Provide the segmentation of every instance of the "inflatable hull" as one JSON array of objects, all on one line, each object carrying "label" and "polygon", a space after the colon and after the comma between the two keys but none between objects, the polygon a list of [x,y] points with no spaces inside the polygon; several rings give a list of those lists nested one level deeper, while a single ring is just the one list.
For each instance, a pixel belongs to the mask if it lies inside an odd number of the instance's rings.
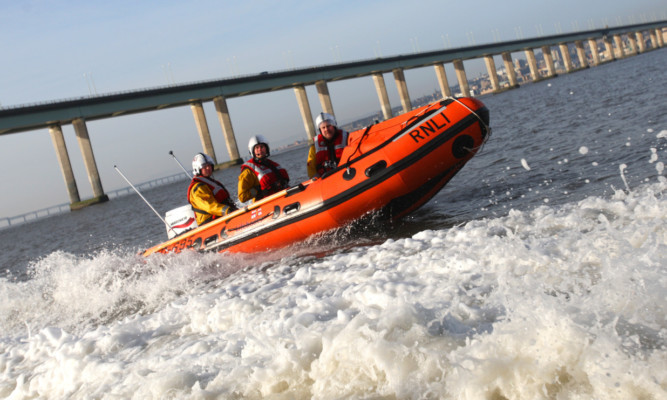
[{"label": "inflatable hull", "polygon": [[143,252],[146,257],[153,253],[179,252],[188,249],[204,251],[257,252],[280,248],[303,240],[312,235],[341,227],[370,213],[380,211],[390,219],[398,219],[419,208],[435,195],[476,153],[490,135],[489,112],[481,101],[471,98],[448,98],[422,107],[361,130],[350,133],[348,146],[344,150],[339,167],[322,177],[304,182],[174,238]]}]

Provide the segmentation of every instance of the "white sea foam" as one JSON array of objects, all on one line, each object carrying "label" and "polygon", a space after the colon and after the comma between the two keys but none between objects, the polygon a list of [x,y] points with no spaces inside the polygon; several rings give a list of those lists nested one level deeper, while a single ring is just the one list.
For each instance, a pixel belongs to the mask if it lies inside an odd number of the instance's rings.
[{"label": "white sea foam", "polygon": [[531,169],[528,163],[525,159],[522,158],[521,160],[521,164],[524,169],[528,171],[532,170]]},{"label": "white sea foam", "polygon": [[511,210],[506,217],[474,221],[449,229],[421,232],[411,237],[318,258],[290,257],[271,263],[249,257],[193,253],[149,258],[145,263],[135,255],[104,253],[80,259],[64,253],[53,254],[35,264],[35,277],[24,283],[1,281],[3,339],[0,343],[0,397],[107,398],[440,398],[463,399],[496,398],[661,398],[667,384],[667,331],[664,295],[667,284],[667,185],[663,182],[617,193],[609,199],[593,197],[558,208],[545,205],[529,212]]}]

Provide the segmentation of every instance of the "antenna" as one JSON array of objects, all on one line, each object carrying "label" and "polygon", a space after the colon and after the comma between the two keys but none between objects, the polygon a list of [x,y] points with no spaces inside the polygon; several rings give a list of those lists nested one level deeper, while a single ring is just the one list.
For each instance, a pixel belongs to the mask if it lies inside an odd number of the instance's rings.
[{"label": "antenna", "polygon": [[125,176],[115,164],[114,167],[116,170],[123,178],[153,211],[168,228],[168,229],[174,231],[172,232],[176,233],[171,227],[155,209],[139,191]]},{"label": "antenna", "polygon": [[176,157],[173,152],[173,151],[170,150],[169,153],[179,165],[186,175],[191,179],[192,179],[192,175],[190,174]]}]

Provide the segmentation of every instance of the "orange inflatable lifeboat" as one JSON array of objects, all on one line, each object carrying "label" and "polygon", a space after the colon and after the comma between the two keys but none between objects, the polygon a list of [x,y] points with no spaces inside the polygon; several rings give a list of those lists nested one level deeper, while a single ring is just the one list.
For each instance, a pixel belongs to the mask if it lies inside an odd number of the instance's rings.
[{"label": "orange inflatable lifeboat", "polygon": [[476,153],[490,135],[489,112],[482,102],[473,98],[447,98],[349,134],[349,145],[344,150],[338,168],[322,177],[309,180],[268,197],[228,215],[181,234],[144,252],[144,257],[154,253],[178,252],[188,249],[203,251],[257,252],[280,248],[305,239],[311,235],[338,228],[372,212],[381,211],[392,219],[398,219],[415,210],[432,198]]}]

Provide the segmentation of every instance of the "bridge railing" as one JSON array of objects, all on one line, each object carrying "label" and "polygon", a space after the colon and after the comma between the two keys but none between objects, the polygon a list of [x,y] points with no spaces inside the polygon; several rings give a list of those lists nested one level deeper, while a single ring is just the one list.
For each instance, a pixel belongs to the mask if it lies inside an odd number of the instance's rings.
[{"label": "bridge railing", "polygon": [[[178,181],[185,180],[187,177],[182,173],[176,174],[164,177],[158,178],[138,184],[135,184],[135,186],[138,190],[147,189]],[[120,197],[129,194],[135,194],[134,190],[129,186],[126,187],[107,192],[106,194],[110,199]]]},{"label": "bridge railing", "polygon": [[23,224],[47,217],[71,211],[69,202],[61,204],[30,212],[0,219],[0,229]]},{"label": "bridge railing", "polygon": [[[24,224],[45,218],[65,213],[70,212],[70,203],[64,203],[33,211],[13,216],[0,218],[0,229],[3,229]],[[182,173],[158,178],[135,185],[138,190],[150,189],[159,186],[178,181],[185,180],[186,176]],[[131,186],[126,187],[110,191],[105,194],[111,199],[135,193]]]}]

